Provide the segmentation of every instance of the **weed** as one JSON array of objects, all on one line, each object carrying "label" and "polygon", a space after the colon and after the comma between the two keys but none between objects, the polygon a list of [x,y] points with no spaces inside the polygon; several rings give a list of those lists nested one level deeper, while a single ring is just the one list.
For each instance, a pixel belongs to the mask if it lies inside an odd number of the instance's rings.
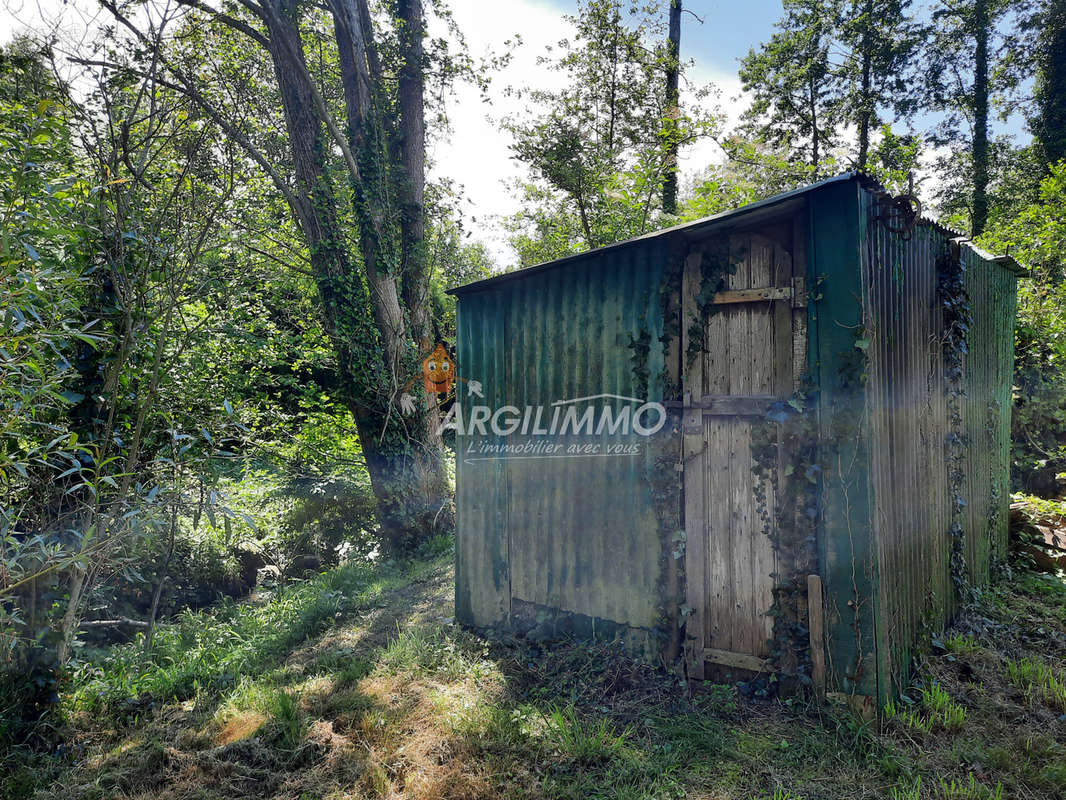
[{"label": "weed", "polygon": [[884,708],[884,716],[886,720],[893,720],[906,727],[924,734],[930,733],[933,727],[931,719],[922,716],[918,710],[898,705],[891,699]]},{"label": "weed", "polygon": [[143,699],[188,699],[200,692],[216,693],[234,685],[238,676],[259,675],[298,644],[380,595],[385,588],[403,583],[403,572],[396,570],[375,574],[373,564],[350,564],[325,573],[312,580],[278,590],[269,601],[261,605],[225,601],[207,611],[185,611],[174,624],[158,628],[151,653],[147,657],[138,643],[116,647],[99,663],[84,662],[74,666],[74,690],[68,702],[72,711],[117,711],[137,709]]},{"label": "weed", "polygon": [[467,677],[477,680],[486,677],[494,667],[486,658],[487,654],[484,643],[479,643],[477,655],[469,653],[453,638],[438,628],[414,628],[398,631],[397,637],[385,647],[378,657],[378,670],[389,673],[413,672],[430,672],[448,679]]},{"label": "weed", "polygon": [[1003,794],[1003,788],[1001,783],[997,784],[995,788],[991,789],[977,782],[973,774],[970,774],[968,783],[953,778],[950,783],[941,778],[940,784],[943,800],[1002,800]]},{"label": "weed", "polygon": [[621,754],[625,746],[626,741],[633,733],[632,728],[628,728],[617,734],[614,727],[608,720],[602,719],[595,723],[586,723],[579,719],[574,707],[554,707],[546,716],[545,740],[562,755],[584,765],[601,763]]},{"label": "weed", "polygon": [[977,654],[981,648],[974,639],[969,636],[962,634],[956,633],[946,636],[943,640],[944,647],[948,652],[956,655],[969,656]]},{"label": "weed", "polygon": [[933,727],[940,727],[948,731],[956,731],[962,728],[966,720],[966,710],[960,705],[954,702],[948,692],[938,683],[934,681],[921,689],[923,707],[929,715],[929,721]]},{"label": "weed", "polygon": [[922,781],[919,775],[908,788],[893,787],[890,794],[891,800],[921,800],[921,791]]},{"label": "weed", "polygon": [[298,701],[291,693],[279,691],[274,693],[269,709],[272,714],[276,731],[274,742],[278,749],[290,753],[295,753],[300,747],[305,736],[306,724]]},{"label": "weed", "polygon": [[797,795],[793,795],[790,790],[787,790],[780,787],[776,787],[772,795],[751,796],[751,800],[803,800],[803,798]]},{"label": "weed", "polygon": [[866,721],[853,714],[840,711],[836,709],[829,709],[824,716],[827,724],[832,726],[838,745],[843,749],[853,754],[862,761],[880,753],[881,748],[875,738],[873,729],[874,720]]},{"label": "weed", "polygon": [[373,666],[369,660],[355,656],[351,651],[329,650],[317,657],[314,668],[317,673],[333,675],[338,685],[354,683],[368,675],[372,670]]},{"label": "weed", "polygon": [[1037,658],[1028,657],[1018,660],[1012,660],[1007,663],[1007,677],[1010,682],[1021,689],[1031,704],[1042,702],[1061,713],[1066,713],[1066,680],[1055,670]]}]

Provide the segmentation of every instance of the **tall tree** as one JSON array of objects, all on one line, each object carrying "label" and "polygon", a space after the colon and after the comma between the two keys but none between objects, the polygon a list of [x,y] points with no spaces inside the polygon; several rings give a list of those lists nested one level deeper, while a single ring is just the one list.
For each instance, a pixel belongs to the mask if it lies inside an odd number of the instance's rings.
[{"label": "tall tree", "polygon": [[662,194],[662,208],[664,213],[672,215],[677,214],[678,164],[679,148],[677,138],[677,132],[671,124],[678,119],[680,98],[679,89],[681,24],[682,7],[681,0],[670,0],[669,23],[666,56],[666,114],[667,134],[670,138],[667,145],[665,172]]},{"label": "tall tree", "polygon": [[926,44],[922,69],[925,82],[923,104],[928,111],[945,114],[944,119],[931,134],[933,144],[944,146],[965,144],[969,159],[971,233],[976,237],[983,232],[988,222],[991,148],[989,126],[993,102],[1017,86],[1017,73],[1012,67],[1011,55],[1003,46],[1003,22],[1018,4],[1015,0],[942,0],[934,9],[929,25],[924,30]]},{"label": "tall tree", "polygon": [[[671,171],[671,156],[681,144],[707,132],[713,126],[710,116],[694,109],[682,109],[668,100],[663,77],[672,65],[682,73],[685,66],[666,52],[661,2],[635,6],[618,0],[586,0],[569,20],[577,35],[558,44],[561,55],[550,67],[565,76],[565,86],[557,90],[523,90],[542,112],[507,121],[507,127],[514,137],[514,154],[531,172],[531,180],[519,188],[524,194],[526,210],[513,220],[514,242],[523,259],[559,256],[577,249],[596,247],[650,230],[661,207],[664,180]],[[696,98],[705,96],[707,90],[696,88]]]},{"label": "tall tree", "polygon": [[[195,0],[179,0],[192,14],[179,28],[184,32],[205,23],[243,41],[244,52],[268,56],[285,126],[285,156],[279,158],[245,116],[221,102],[227,86],[213,81],[209,72],[179,58],[180,37],[160,45],[144,20],[133,6],[101,1],[138,38],[165,83],[195,101],[206,115],[245,149],[282,195],[305,240],[326,323],[345,388],[345,400],[355,420],[378,506],[378,518],[387,543],[403,547],[432,531],[447,504],[448,492],[434,410],[430,405],[405,418],[398,403],[416,368],[419,354],[431,337],[424,215],[424,140],[425,24],[421,0],[400,0],[388,19],[375,18],[366,0],[332,0],[321,6],[299,0],[248,0],[233,10],[221,11]],[[330,93],[331,83],[311,74],[325,68],[339,78],[339,97]],[[221,49],[218,58],[232,64],[234,51]],[[309,59],[307,41],[315,42],[315,60]]]},{"label": "tall tree", "polygon": [[915,50],[915,39],[906,13],[910,0],[853,0],[848,5],[841,21],[839,35],[844,52],[842,65],[835,72],[842,86],[841,99],[844,119],[855,126],[858,140],[855,164],[860,170],[867,167],[871,145],[871,135],[882,122],[880,115],[886,110],[908,111],[909,94],[905,79],[908,64]]},{"label": "tall tree", "polygon": [[774,147],[784,147],[809,164],[817,173],[823,159],[837,143],[841,122],[839,91],[830,59],[830,53],[840,13],[840,0],[784,0],[784,13],[771,39],[758,50],[752,49],[742,62],[740,76],[745,89],[752,93],[752,104],[745,113],[746,128]]},{"label": "tall tree", "polygon": [[1031,126],[1045,164],[1052,165],[1066,157],[1066,0],[1047,0],[1038,17],[1040,31],[1037,46],[1037,69],[1034,93],[1036,104],[1036,112]]}]

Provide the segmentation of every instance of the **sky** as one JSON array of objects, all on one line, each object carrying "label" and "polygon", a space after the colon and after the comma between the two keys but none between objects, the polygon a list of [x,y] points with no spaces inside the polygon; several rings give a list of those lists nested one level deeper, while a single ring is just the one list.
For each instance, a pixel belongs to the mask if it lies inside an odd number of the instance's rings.
[{"label": "sky", "polygon": [[[431,178],[449,178],[462,188],[467,231],[487,245],[501,267],[512,266],[516,258],[506,242],[499,220],[519,210],[509,183],[525,173],[510,155],[510,137],[499,125],[500,118],[525,111],[523,102],[506,95],[507,86],[550,88],[560,79],[537,61],[537,57],[571,32],[562,15],[574,12],[577,0],[450,0],[454,18],[474,58],[500,53],[504,42],[520,34],[523,43],[513,51],[509,67],[493,76],[487,105],[474,87],[460,84],[446,104],[450,127],[430,142]],[[693,63],[687,78],[698,86],[710,82],[719,88],[717,103],[726,116],[727,126],[735,123],[747,104],[737,74],[740,59],[752,48],[769,39],[782,12],[781,0],[686,0],[682,24],[681,56]],[[60,19],[68,34],[77,35],[107,19],[100,15],[95,0],[0,0],[0,43],[25,26],[40,29]],[[724,161],[724,154],[711,142],[705,141],[683,149],[679,162],[683,183],[710,164]],[[1007,128],[1021,132],[1016,123]]]},{"label": "sky", "polygon": [[[451,136],[433,142],[429,150],[435,176],[448,176],[462,185],[469,219],[468,228],[492,250],[501,265],[512,265],[514,254],[506,243],[498,219],[517,212],[520,206],[506,183],[525,174],[511,156],[509,135],[497,124],[500,118],[525,111],[523,102],[506,95],[507,86],[534,86],[547,89],[557,85],[558,76],[535,62],[550,47],[572,31],[561,17],[574,11],[575,3],[546,0],[512,0],[490,3],[480,0],[451,0],[455,21],[463,32],[471,55],[476,59],[500,48],[500,43],[520,33],[523,44],[513,51],[509,67],[493,77],[489,92],[490,104],[484,104],[477,90],[469,86],[457,87],[454,108],[449,110]],[[732,102],[743,94],[737,74],[738,60],[762,31],[768,37],[769,27],[781,12],[780,0],[753,0],[742,7],[754,13],[739,12],[740,4],[721,2],[690,3],[694,12],[706,20],[701,26],[689,13],[683,16],[682,57],[695,60],[688,77],[695,86],[713,82],[721,92],[718,99],[730,122],[735,122],[747,102]],[[683,150],[679,159],[683,179],[705,168],[710,163],[723,160],[723,153],[708,140]]]}]

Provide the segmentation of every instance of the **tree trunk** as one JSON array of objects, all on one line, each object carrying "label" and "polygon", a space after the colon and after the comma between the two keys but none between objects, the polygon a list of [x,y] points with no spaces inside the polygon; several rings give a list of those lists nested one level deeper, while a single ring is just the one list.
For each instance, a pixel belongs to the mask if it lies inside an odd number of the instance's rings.
[{"label": "tree trunk", "polygon": [[873,0],[866,0],[862,19],[860,97],[857,117],[858,137],[858,154],[856,166],[860,170],[864,170],[867,166],[870,138],[870,129],[875,111],[872,94],[872,26],[874,22]]},{"label": "tree trunk", "polygon": [[[287,0],[272,0],[264,4],[273,60],[287,126],[295,176],[295,191],[318,291],[346,390],[344,399],[353,414],[375,496],[382,535],[387,545],[400,549],[413,544],[432,531],[436,515],[447,502],[447,487],[440,450],[433,445],[435,432],[427,413],[401,420],[397,400],[418,364],[408,333],[397,285],[401,264],[397,255],[395,226],[390,221],[387,123],[375,110],[374,87],[380,87],[373,44],[366,29],[370,15],[360,0],[336,0],[333,7],[347,115],[349,148],[357,160],[358,174],[351,175],[363,265],[362,275],[354,268],[339,219],[337,196],[330,176],[327,143],[309,79],[295,15]],[[411,240],[414,250],[421,250],[421,240]],[[420,311],[428,318],[424,299]],[[421,172],[415,178],[424,187]]]},{"label": "tree trunk", "polygon": [[988,0],[975,0],[973,19],[975,41],[975,52],[973,94],[974,134],[972,149],[973,177],[972,218],[972,237],[982,235],[987,223],[988,213],[989,152],[988,131],[989,99],[988,68],[988,49],[990,33]]},{"label": "tree trunk", "polygon": [[85,569],[76,563],[72,568],[72,573],[68,599],[68,604],[60,626],[60,636],[56,651],[57,662],[61,665],[65,664],[68,656],[75,629],[80,619],[79,612],[82,600],[82,592],[86,576]]},{"label": "tree trunk", "polygon": [[150,652],[154,634],[159,605],[164,586],[169,577],[169,568],[174,552],[177,524],[178,510],[177,496],[172,503],[169,531],[168,549],[154,588],[146,628],[144,647],[146,653]]},{"label": "tree trunk", "polygon": [[433,347],[432,332],[428,303],[429,279],[425,246],[425,217],[424,198],[425,176],[425,138],[423,52],[424,22],[421,0],[399,0],[397,5],[401,28],[400,35],[403,51],[403,62],[398,81],[399,119],[399,146],[403,177],[401,184],[401,249],[403,269],[403,300],[409,311],[412,337],[422,353],[430,353]]},{"label": "tree trunk", "polygon": [[1037,109],[1034,131],[1041,150],[1041,157],[1047,166],[1055,164],[1066,157],[1066,0],[1051,0],[1045,13],[1040,38],[1035,94]]},{"label": "tree trunk", "polygon": [[666,73],[666,116],[669,136],[665,161],[665,173],[662,192],[662,204],[664,213],[676,215],[677,211],[679,134],[677,128],[680,116],[679,99],[680,48],[682,0],[671,0],[670,7]]},{"label": "tree trunk", "polygon": [[813,73],[808,75],[809,111],[811,123],[811,164],[814,169],[814,175],[817,179],[819,172],[819,160],[820,162],[817,107],[817,98]]}]

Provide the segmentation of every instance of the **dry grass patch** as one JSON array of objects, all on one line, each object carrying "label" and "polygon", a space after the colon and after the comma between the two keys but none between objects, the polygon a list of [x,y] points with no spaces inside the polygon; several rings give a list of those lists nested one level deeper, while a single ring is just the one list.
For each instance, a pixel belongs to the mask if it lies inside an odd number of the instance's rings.
[{"label": "dry grass patch", "polygon": [[259,732],[262,727],[269,721],[269,717],[260,711],[245,711],[234,713],[225,720],[213,738],[214,743],[217,747],[226,745],[249,738]]}]

